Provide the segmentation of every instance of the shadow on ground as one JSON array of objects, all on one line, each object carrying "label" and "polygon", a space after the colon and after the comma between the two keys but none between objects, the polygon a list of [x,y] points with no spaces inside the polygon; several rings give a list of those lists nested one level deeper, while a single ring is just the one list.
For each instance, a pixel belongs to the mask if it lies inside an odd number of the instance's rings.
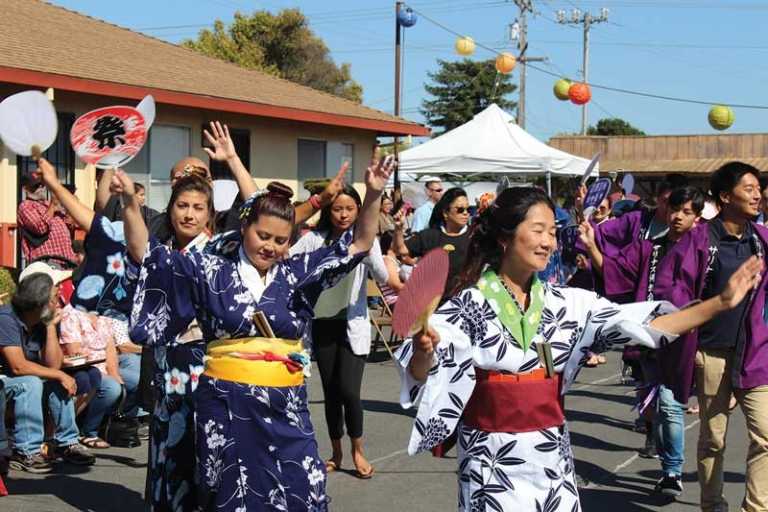
[{"label": "shadow on ground", "polygon": [[144,509],[144,501],[141,493],[134,491],[119,483],[107,483],[79,478],[66,474],[57,474],[42,478],[14,478],[7,482],[9,492],[13,495],[43,495],[52,494],[76,509],[85,511],[89,510],[118,512],[127,511],[140,511]]}]

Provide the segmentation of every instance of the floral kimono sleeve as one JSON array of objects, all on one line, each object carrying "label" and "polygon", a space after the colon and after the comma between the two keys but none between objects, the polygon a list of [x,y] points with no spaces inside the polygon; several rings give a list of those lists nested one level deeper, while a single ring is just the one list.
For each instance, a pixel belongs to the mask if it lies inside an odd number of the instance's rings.
[{"label": "floral kimono sleeve", "polygon": [[296,278],[296,287],[301,290],[313,308],[323,290],[334,286],[358,265],[367,254],[361,252],[350,256],[349,248],[353,240],[352,230],[347,230],[336,242],[313,251],[294,255],[287,262],[291,270],[292,275]]},{"label": "floral kimono sleeve", "polygon": [[573,346],[563,373],[563,393],[565,393],[576,378],[579,371],[588,358],[588,351],[601,353],[616,345],[635,344],[655,349],[664,347],[678,337],[665,333],[650,326],[650,322],[659,316],[676,311],[675,307],[669,303],[658,301],[633,303],[622,305],[616,304],[591,292],[572,289],[561,289],[561,292],[567,292],[567,300],[573,310],[581,310],[581,314],[576,318],[582,333]]},{"label": "floral kimono sleeve", "polygon": [[[412,455],[428,450],[444,441],[455,430],[475,386],[475,371],[473,354],[474,344],[472,340],[474,325],[471,319],[462,314],[457,314],[449,301],[441,307],[430,319],[430,326],[440,335],[440,341],[434,352],[434,365],[429,371],[425,382],[417,381],[410,373],[408,366],[413,354],[412,339],[407,339],[395,354],[401,379],[401,390],[400,401],[403,408],[410,408],[419,400],[418,410],[408,447],[408,453]],[[471,293],[465,290],[460,297],[465,298]]]},{"label": "floral kimono sleeve", "polygon": [[169,345],[178,334],[184,331],[195,317],[195,302],[199,300],[198,288],[205,285],[204,269],[207,258],[217,258],[216,256],[204,255],[192,251],[183,254],[159,243],[152,238],[139,270],[130,322],[130,337],[134,342],[144,345]]}]

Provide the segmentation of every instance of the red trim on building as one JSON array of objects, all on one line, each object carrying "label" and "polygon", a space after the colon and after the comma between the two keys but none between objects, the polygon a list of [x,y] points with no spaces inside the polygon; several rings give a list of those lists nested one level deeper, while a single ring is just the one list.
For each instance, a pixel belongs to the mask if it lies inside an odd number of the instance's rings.
[{"label": "red trim on building", "polygon": [[427,127],[383,120],[368,119],[250,102],[147,87],[142,87],[36,71],[0,66],[0,81],[25,85],[66,90],[90,94],[139,100],[148,94],[153,95],[157,103],[211,110],[321,124],[347,127],[374,131],[382,135],[404,135],[427,136],[431,133]]}]

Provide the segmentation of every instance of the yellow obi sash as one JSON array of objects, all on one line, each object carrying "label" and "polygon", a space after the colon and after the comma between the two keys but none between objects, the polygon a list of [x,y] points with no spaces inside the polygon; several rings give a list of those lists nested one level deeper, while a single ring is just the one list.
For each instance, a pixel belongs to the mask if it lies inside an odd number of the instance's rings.
[{"label": "yellow obi sash", "polygon": [[310,364],[308,354],[303,349],[300,340],[254,337],[249,338],[218,340],[208,344],[204,375],[213,378],[259,386],[278,387],[291,387],[303,384],[304,378],[303,367]]}]

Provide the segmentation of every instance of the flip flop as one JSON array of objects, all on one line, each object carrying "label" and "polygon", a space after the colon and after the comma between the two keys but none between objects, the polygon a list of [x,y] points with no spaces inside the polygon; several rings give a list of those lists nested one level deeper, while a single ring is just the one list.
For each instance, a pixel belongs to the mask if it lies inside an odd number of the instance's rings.
[{"label": "flip flop", "polygon": [[98,437],[83,437],[79,439],[79,443],[91,449],[107,449],[111,447],[109,443]]},{"label": "flip flop", "polygon": [[356,469],[353,473],[353,474],[356,478],[365,480],[370,479],[371,479],[375,472],[375,470],[373,466],[371,466],[369,471],[367,473],[363,473]]}]

